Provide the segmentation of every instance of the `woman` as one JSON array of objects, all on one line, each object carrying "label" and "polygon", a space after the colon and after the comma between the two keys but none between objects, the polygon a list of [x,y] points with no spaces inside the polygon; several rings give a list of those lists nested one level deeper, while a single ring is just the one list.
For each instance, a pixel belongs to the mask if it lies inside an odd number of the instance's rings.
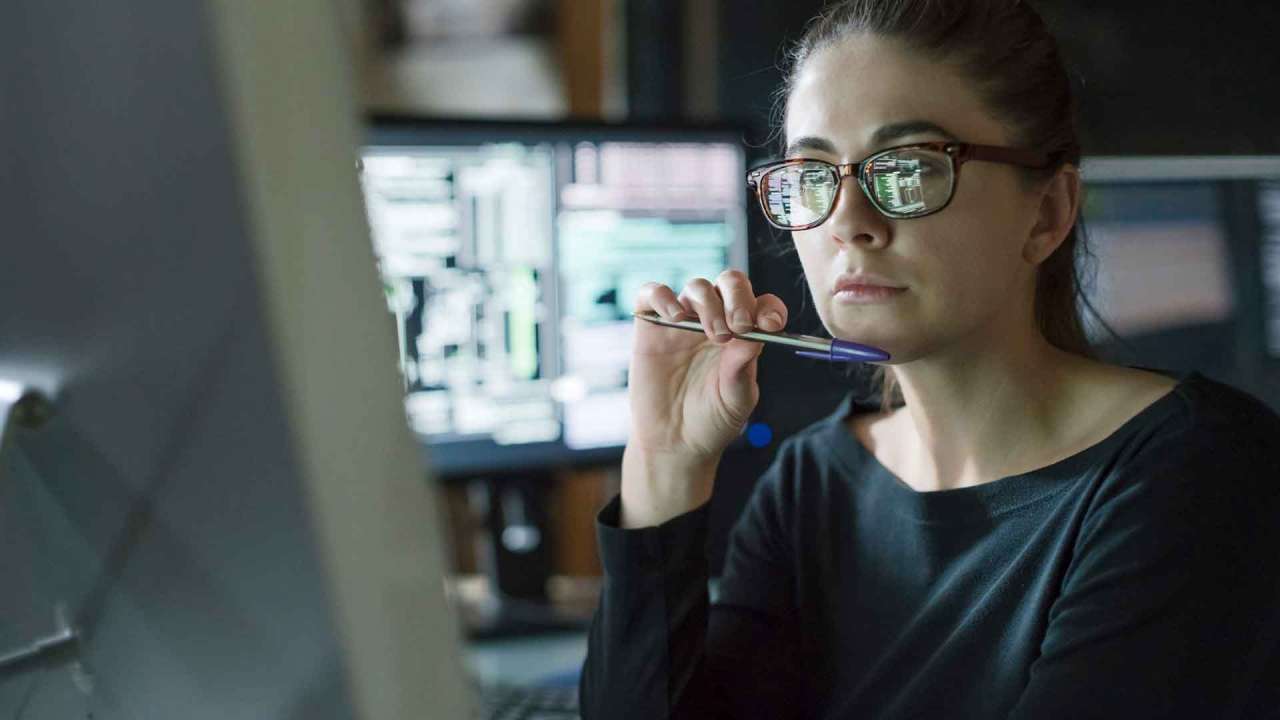
[{"label": "woman", "polygon": [[875,408],[847,399],[837,412],[785,441],[733,531],[715,605],[709,605],[703,544],[716,463],[757,403],[756,360],[763,345],[730,338],[727,330],[783,329],[788,310],[776,295],[756,295],[741,272],[691,281],[679,294],[658,283],[642,289],[635,310],[700,319],[706,337],[637,321],[631,369],[631,435],[625,452],[621,493],[600,512],[597,528],[607,577],[583,672],[581,700],[585,718],[658,717],[1261,717],[1280,707],[1280,499],[1280,418],[1254,397],[1193,372],[1183,376],[1098,362],[1089,351],[1076,308],[1076,225],[1080,200],[1079,150],[1069,84],[1053,40],[1033,10],[1018,0],[858,0],[832,7],[800,40],[785,88],[786,163],[753,173],[771,223],[790,230],[821,320],[832,335],[887,349],[884,403]]}]

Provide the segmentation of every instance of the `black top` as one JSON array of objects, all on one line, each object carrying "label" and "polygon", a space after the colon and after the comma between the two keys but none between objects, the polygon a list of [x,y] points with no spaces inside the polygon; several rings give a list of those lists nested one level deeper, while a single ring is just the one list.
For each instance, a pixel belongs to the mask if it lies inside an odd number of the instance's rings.
[{"label": "black top", "polygon": [[889,718],[1280,717],[1280,417],[1253,396],[1194,372],[1104,440],[1048,467],[966,488],[918,493],[892,474],[853,436],[843,421],[852,413],[876,410],[848,397],[834,413],[784,441],[732,531],[715,604],[709,605],[705,550],[708,504],[652,528],[619,529],[617,496],[600,511],[596,527],[605,575],[602,598],[593,621],[580,689],[583,718]]}]

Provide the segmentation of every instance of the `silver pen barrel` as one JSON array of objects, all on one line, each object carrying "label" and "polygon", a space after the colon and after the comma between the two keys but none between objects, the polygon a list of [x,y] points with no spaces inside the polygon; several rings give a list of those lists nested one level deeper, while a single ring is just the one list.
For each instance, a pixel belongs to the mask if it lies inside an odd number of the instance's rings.
[{"label": "silver pen barrel", "polygon": [[[830,353],[832,346],[832,340],[805,335],[784,333],[780,332],[774,333],[756,330],[743,333],[730,333],[736,338],[783,345],[802,349]],[[659,325],[702,332],[703,328],[698,321],[673,321],[662,318],[655,313],[633,313],[633,316]]]}]

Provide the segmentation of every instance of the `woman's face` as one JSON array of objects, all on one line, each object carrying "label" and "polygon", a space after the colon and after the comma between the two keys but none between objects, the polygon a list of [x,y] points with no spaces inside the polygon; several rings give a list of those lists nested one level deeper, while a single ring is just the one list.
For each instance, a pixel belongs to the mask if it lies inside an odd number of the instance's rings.
[{"label": "woman's face", "polygon": [[[1025,187],[1014,166],[970,160],[960,168],[954,199],[943,211],[917,219],[895,220],[878,214],[852,177],[846,178],[830,218],[816,228],[792,233],[820,318],[833,336],[878,346],[891,353],[895,365],[951,348],[988,348],[1012,327],[1029,332],[1035,265],[1023,259],[1023,247],[1037,218],[1038,197]],[[1010,132],[985,109],[970,82],[949,65],[926,60],[885,39],[866,36],[845,41],[811,55],[801,68],[789,98],[785,128],[789,157],[819,158],[834,163],[855,162],[880,149],[912,142],[946,140],[1014,147]],[[860,270],[882,276],[907,289],[877,304],[853,304],[832,296],[838,276]]]}]

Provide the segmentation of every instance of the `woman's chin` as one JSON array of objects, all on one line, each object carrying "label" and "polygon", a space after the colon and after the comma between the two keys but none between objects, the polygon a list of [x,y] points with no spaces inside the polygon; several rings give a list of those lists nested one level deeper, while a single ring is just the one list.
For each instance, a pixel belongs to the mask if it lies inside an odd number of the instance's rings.
[{"label": "woman's chin", "polygon": [[888,331],[883,327],[883,323],[868,321],[864,319],[846,320],[836,317],[833,322],[824,323],[833,338],[843,339],[866,344],[874,344],[881,348],[885,344],[890,344],[903,339],[900,333]]}]

